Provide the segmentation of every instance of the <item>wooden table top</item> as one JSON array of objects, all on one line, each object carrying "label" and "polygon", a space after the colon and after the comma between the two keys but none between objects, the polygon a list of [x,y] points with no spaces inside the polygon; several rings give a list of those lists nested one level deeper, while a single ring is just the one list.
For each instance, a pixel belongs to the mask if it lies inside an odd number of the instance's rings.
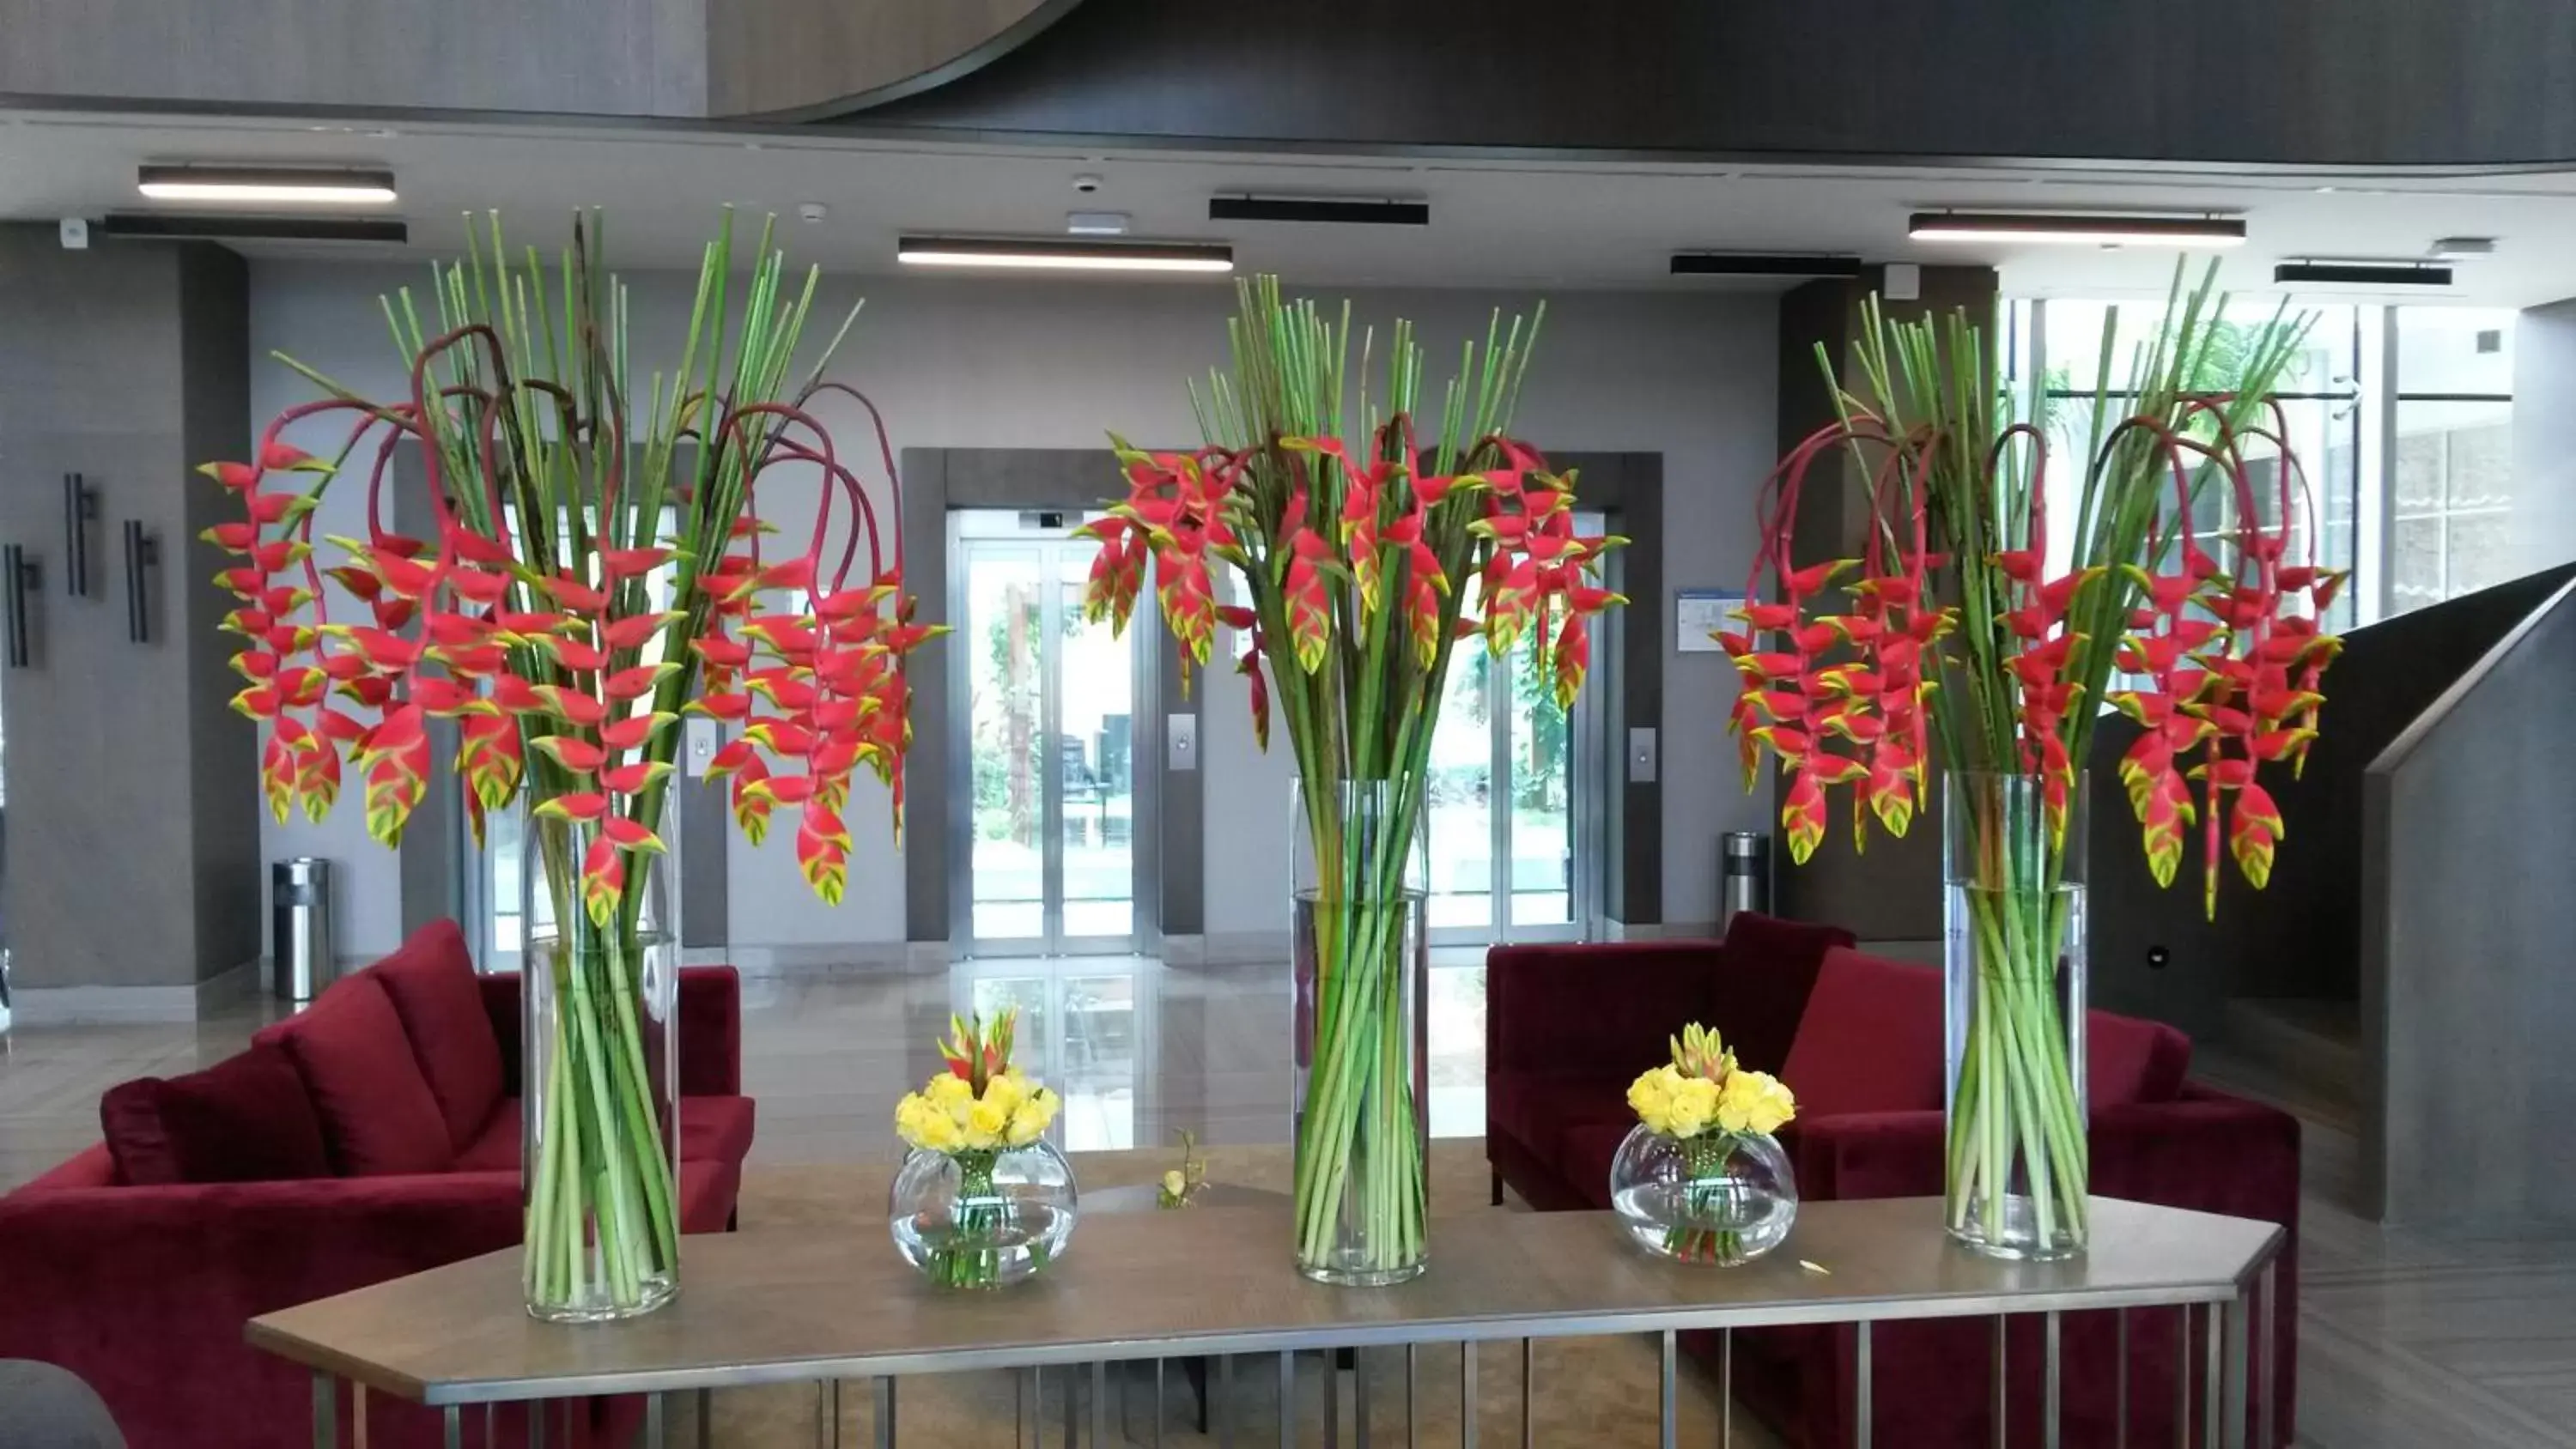
[{"label": "wooden table top", "polygon": [[1807,1203],[1788,1242],[1768,1257],[1734,1270],[1668,1263],[1636,1247],[1611,1213],[1480,1212],[1434,1223],[1429,1273],[1395,1289],[1342,1289],[1305,1281],[1292,1269],[1285,1207],[1206,1207],[1083,1219],[1064,1257],[1037,1281],[990,1293],[937,1289],[899,1259],[879,1217],[854,1213],[845,1232],[746,1232],[685,1238],[679,1297],[648,1317],[608,1326],[539,1324],[521,1306],[519,1250],[510,1249],[252,1319],[248,1341],[284,1358],[432,1405],[1132,1359],[1372,1345],[2145,1306],[2233,1300],[2282,1239],[2274,1224],[2097,1198],[2090,1255],[2072,1262],[2028,1265],[1978,1257],[1946,1239],[1937,1198]]}]

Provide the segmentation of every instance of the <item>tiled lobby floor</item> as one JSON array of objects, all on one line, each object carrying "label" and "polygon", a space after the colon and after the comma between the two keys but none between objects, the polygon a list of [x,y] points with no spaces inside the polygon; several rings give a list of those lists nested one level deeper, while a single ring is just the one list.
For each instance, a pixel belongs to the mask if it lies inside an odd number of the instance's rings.
[{"label": "tiled lobby floor", "polygon": [[[1218,1147],[1286,1140],[1287,993],[1279,968],[1174,968],[1127,958],[1046,962],[975,962],[927,975],[797,977],[746,982],[745,1089],[760,1100],[759,1139],[750,1165],[853,1161],[893,1155],[890,1104],[937,1066],[933,1044],[952,1009],[1017,1000],[1027,1013],[1024,1038],[1041,1046],[1044,1073],[1067,1094],[1066,1128],[1076,1148],[1154,1145],[1184,1125]],[[2481,1241],[2385,1230],[2361,1221],[2313,1185],[2349,1181],[2351,1140],[2312,1126],[2302,1242],[2300,1397],[2304,1444],[2330,1449],[2576,1448],[2576,1242]],[[22,1028],[0,1039],[0,1191],[24,1181],[96,1140],[96,1100],[105,1088],[130,1076],[188,1071],[235,1051],[273,1008],[249,1007],[205,1024]],[[1481,1130],[1482,972],[1466,964],[1434,967],[1434,1130],[1449,1136]]]}]

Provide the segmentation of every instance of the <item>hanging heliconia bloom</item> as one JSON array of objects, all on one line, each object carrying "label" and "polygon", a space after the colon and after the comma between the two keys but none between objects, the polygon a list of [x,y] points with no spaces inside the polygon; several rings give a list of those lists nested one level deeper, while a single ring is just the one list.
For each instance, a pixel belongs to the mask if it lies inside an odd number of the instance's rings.
[{"label": "hanging heliconia bloom", "polygon": [[[1927,804],[1936,741],[1944,768],[2037,776],[2051,823],[2061,832],[2101,703],[2120,709],[2144,731],[2118,762],[2155,879],[2170,885],[2195,824],[2204,838],[2204,899],[2215,912],[2222,843],[2252,886],[2265,885],[2284,825],[2256,772],[2267,763],[2299,768],[2317,731],[2321,676],[2341,645],[2319,627],[2345,576],[2313,562],[2313,530],[2298,530],[2305,494],[2281,409],[2264,384],[2207,392],[2172,389],[2130,415],[2096,424],[2070,561],[2051,573],[2048,435],[2029,422],[1959,436],[1932,419],[1905,420],[1888,401],[1904,391],[1874,374],[1870,396],[1844,396],[1842,418],[1807,437],[1777,467],[1763,489],[1760,541],[1738,628],[1718,634],[1745,684],[1729,715],[1750,790],[1766,754],[1783,770],[1782,827],[1792,858],[1805,862],[1829,829],[1829,789],[1849,785],[1855,848],[1865,847],[1870,819],[1900,837]],[[1871,510],[1862,556],[1793,566],[1790,544],[1812,469],[1856,456]],[[2298,332],[2284,327],[2249,369],[2277,371]],[[2232,521],[2207,533],[2194,524],[2194,503],[2217,495]],[[1921,367],[1936,345],[1908,336],[1901,366]],[[1978,355],[1971,327],[1939,349],[1948,357]]]},{"label": "hanging heliconia bloom", "polygon": [[[525,797],[533,819],[585,826],[579,895],[590,918],[604,925],[623,899],[632,857],[665,849],[659,830],[683,715],[703,714],[739,727],[706,767],[708,779],[729,781],[738,822],[756,844],[779,806],[794,811],[799,868],[823,900],[842,899],[852,838],[842,816],[861,766],[890,787],[899,828],[910,697],[903,658],[939,630],[917,623],[903,587],[901,530],[881,527],[868,491],[809,408],[819,395],[842,393],[869,413],[894,508],[901,495],[882,421],[864,398],[814,372],[784,401],[786,370],[812,294],[783,295],[783,258],[763,245],[732,377],[720,375],[721,343],[702,349],[695,330],[677,376],[652,378],[647,413],[636,417],[624,361],[624,291],[590,249],[597,218],[578,221],[553,299],[544,266],[509,267],[494,224],[491,252],[437,273],[444,330],[425,336],[407,294],[387,309],[411,362],[408,398],[373,402],[326,383],[333,395],[288,409],[266,429],[254,461],[209,463],[202,470],[238,497],[244,516],[205,535],[239,560],[216,579],[239,603],[221,625],[245,640],[232,665],[247,681],[232,704],[264,727],[261,785],[273,813],[323,819],[354,772],[373,837],[395,845],[433,777],[432,719],[455,722],[453,765],[477,842],[487,816]],[[752,505],[759,481],[781,467],[821,475],[820,504],[801,549],[770,555]],[[343,559],[323,570],[312,539],[318,501],[352,455],[366,460],[366,534],[328,539]],[[385,526],[397,459],[408,445],[418,454],[433,531],[412,537]],[[291,425],[333,415],[352,421],[337,460],[318,459],[282,441]],[[730,235],[710,248],[695,319],[720,334]],[[334,619],[321,584],[326,572],[365,613]]]}]

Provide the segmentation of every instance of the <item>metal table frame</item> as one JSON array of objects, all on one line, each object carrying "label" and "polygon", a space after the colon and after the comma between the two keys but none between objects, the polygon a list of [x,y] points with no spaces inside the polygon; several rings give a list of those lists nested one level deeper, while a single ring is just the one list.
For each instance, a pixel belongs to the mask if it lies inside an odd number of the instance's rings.
[{"label": "metal table frame", "polygon": [[[2275,1422],[2275,1266],[2285,1235],[2273,1227],[2229,1281],[2108,1292],[2076,1287],[1825,1303],[1747,1301],[1705,1306],[1649,1306],[1457,1320],[1386,1318],[1321,1327],[1173,1333],[1145,1343],[1132,1338],[870,1352],[858,1358],[782,1358],[488,1381],[410,1382],[390,1368],[377,1375],[359,1354],[300,1338],[278,1327],[302,1308],[253,1321],[254,1344],[313,1366],[314,1449],[340,1449],[337,1379],[351,1371],[355,1419],[363,1423],[368,1382],[442,1410],[446,1449],[478,1442],[495,1449],[495,1403],[530,1402],[530,1449],[543,1449],[546,1437],[538,1402],[600,1394],[645,1394],[645,1444],[667,1449],[670,1394],[695,1394],[699,1445],[707,1443],[712,1388],[803,1380],[818,1382],[816,1444],[838,1449],[843,1380],[872,1381],[872,1442],[881,1449],[898,1445],[897,1379],[916,1374],[1004,1369],[1014,1371],[1018,1406],[1015,1445],[1043,1443],[1041,1376],[1048,1369],[1067,1369],[1062,1443],[1072,1449],[1082,1441],[1078,1390],[1089,1380],[1088,1442],[1099,1449],[1128,1440],[1122,1423],[1112,1439],[1109,1386],[1112,1363],[1150,1364],[1158,1387],[1154,1443],[1160,1445],[1163,1363],[1194,1355],[1214,1360],[1221,1446],[1256,1445],[1258,1437],[1237,1434],[1230,1391],[1239,1358],[1275,1354],[1280,1394],[1276,1441],[1284,1449],[1296,1446],[1299,1352],[1404,1348],[1405,1444],[1419,1444],[1420,1346],[1459,1342],[1462,1449],[1478,1444],[1476,1344],[1498,1340],[1522,1342],[1521,1445],[1534,1449],[1535,1340],[1637,1334],[1655,1341],[1660,1350],[1659,1443],[1678,1447],[1678,1334],[1698,1330],[1719,1331],[1719,1446],[1732,1446],[1733,1329],[1788,1324],[1850,1324],[1855,1332],[1854,1445],[1873,1447],[1872,1328],[1879,1321],[1993,1317],[1994,1444],[2005,1445],[2006,1323],[2012,1316],[2035,1315],[2044,1322],[2043,1443],[2057,1449],[2061,1434],[2060,1323],[2062,1313],[2114,1309],[2118,1314],[2116,1407],[2120,1449],[2129,1443],[2128,1345],[2131,1313],[2169,1311],[2180,1317],[2175,1419],[2178,1449],[2193,1444],[2193,1319],[2201,1320],[2198,1408],[2202,1444],[2247,1449],[2250,1403],[2264,1406],[2250,1443],[2272,1449]],[[1361,1359],[1353,1370],[1354,1444],[1370,1446],[1370,1374]],[[1341,1372],[1326,1358],[1324,1445],[1339,1449]],[[1609,1214],[1557,1214],[1552,1218],[1592,1220],[1605,1236],[1620,1232]],[[1924,1228],[1938,1232],[1937,1209],[1925,1203]],[[612,1326],[563,1330],[576,1333],[616,1333]],[[433,1275],[359,1291],[370,1295]],[[1795,1259],[1795,1236],[1778,1256]],[[1847,1205],[1814,1204],[1811,1213]]]}]

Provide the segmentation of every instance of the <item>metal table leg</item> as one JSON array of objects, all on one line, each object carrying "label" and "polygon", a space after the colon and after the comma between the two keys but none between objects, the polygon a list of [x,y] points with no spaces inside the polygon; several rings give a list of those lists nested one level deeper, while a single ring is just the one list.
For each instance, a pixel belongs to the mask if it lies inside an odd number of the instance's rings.
[{"label": "metal table leg", "polygon": [[2061,1318],[2059,1312],[2051,1311],[2044,1314],[2044,1364],[2043,1449],[2060,1449],[2062,1408],[2061,1379]]},{"label": "metal table leg", "polygon": [[1108,1407],[1107,1362],[1101,1361],[1092,1364],[1091,1440],[1096,1449],[1104,1449],[1108,1442]]},{"label": "metal table leg", "polygon": [[1659,1449],[1677,1449],[1677,1333],[1666,1329],[1660,1336],[1659,1423]]},{"label": "metal table leg", "polygon": [[338,1449],[336,1381],[329,1373],[317,1370],[313,1375],[312,1396],[313,1440],[315,1449]]},{"label": "metal table leg", "polygon": [[1856,1449],[1871,1449],[1873,1429],[1872,1352],[1872,1324],[1864,1319],[1856,1325],[1855,1441]]},{"label": "metal table leg", "polygon": [[2222,1376],[2224,1372],[2224,1340],[2226,1336],[2222,1322],[2222,1304],[2215,1302],[2207,1303],[2204,1328],[2206,1363],[2203,1370],[2202,1395],[2204,1425],[2202,1443],[2205,1449],[2220,1444],[2223,1409]]},{"label": "metal table leg", "polygon": [[1295,1449],[1296,1427],[1294,1352],[1282,1352],[1279,1356],[1279,1429],[1281,1449]]},{"label": "metal table leg", "polygon": [[1461,1376],[1461,1449],[1475,1449],[1477,1441],[1477,1382],[1476,1345],[1472,1342],[1463,1342],[1461,1346],[1462,1359]]},{"label": "metal table leg", "polygon": [[2252,1306],[2248,1293],[2243,1290],[2224,1308],[2225,1365],[2220,1398],[2224,1423],[2222,1433],[2212,1444],[2223,1444],[2228,1449],[2246,1449],[2249,1348]]},{"label": "metal table leg", "polygon": [[526,1405],[528,1428],[528,1449],[545,1449],[546,1438],[545,1427],[545,1400],[530,1400]]},{"label": "metal table leg", "polygon": [[1234,1360],[1231,1354],[1219,1357],[1217,1413],[1220,1449],[1234,1449],[1234,1428],[1232,1416],[1234,1372]]},{"label": "metal table leg", "polygon": [[2176,1449],[2190,1449],[2191,1432],[2190,1413],[2190,1346],[2192,1315],[2192,1306],[2186,1303],[2178,1309],[2175,1395],[2173,1419]]},{"label": "metal table leg", "polygon": [[892,1376],[879,1376],[874,1383],[875,1411],[875,1438],[877,1449],[892,1449],[896,1442],[898,1429],[896,1383]]},{"label": "metal table leg", "polygon": [[2276,1260],[2268,1258],[2260,1274],[2260,1303],[2256,1329],[2259,1364],[2257,1422],[2255,1442],[2259,1449],[2273,1449],[2278,1415],[2274,1393],[2277,1346],[2275,1321]]},{"label": "metal table leg", "polygon": [[488,1402],[484,1405],[482,1442],[486,1449],[498,1449],[499,1442],[497,1424],[497,1403]]},{"label": "metal table leg", "polygon": [[1354,1442],[1358,1449],[1371,1449],[1371,1399],[1366,1355],[1354,1353],[1352,1368],[1354,1395]]},{"label": "metal table leg", "polygon": [[653,1393],[646,1396],[645,1420],[643,1442],[650,1449],[667,1449],[667,1396],[662,1393]]},{"label": "metal table leg", "polygon": [[840,1449],[840,1386],[838,1380],[825,1380],[818,1386],[816,1440],[818,1449]]},{"label": "metal table leg", "polygon": [[1163,1438],[1163,1423],[1165,1395],[1165,1360],[1158,1358],[1154,1362],[1154,1405],[1151,1438],[1152,1449],[1161,1449]]},{"label": "metal table leg", "polygon": [[462,1449],[463,1442],[461,1406],[449,1405],[442,1410],[442,1442],[445,1449]]}]

